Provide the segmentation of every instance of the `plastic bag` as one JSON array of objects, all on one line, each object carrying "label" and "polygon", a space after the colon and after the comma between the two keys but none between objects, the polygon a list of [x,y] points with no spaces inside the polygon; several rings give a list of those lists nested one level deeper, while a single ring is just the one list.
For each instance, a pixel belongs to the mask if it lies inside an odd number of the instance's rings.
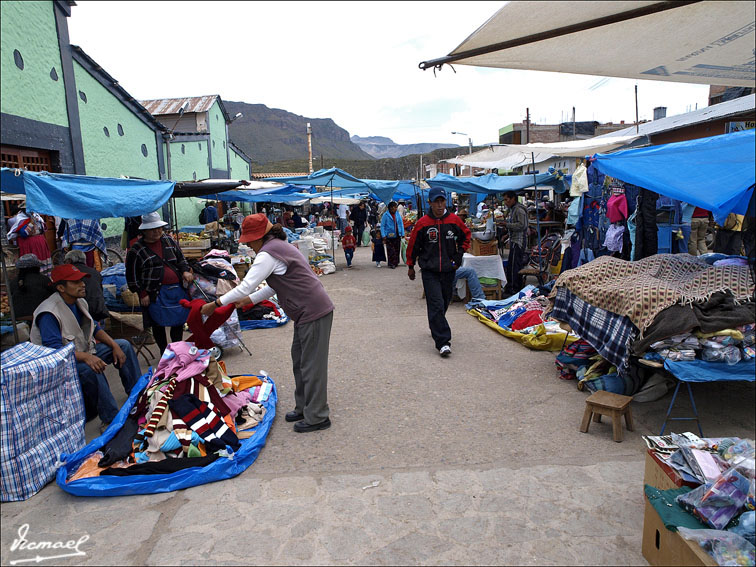
[{"label": "plastic bag", "polygon": [[328,274],[335,273],[336,269],[334,263],[328,260],[325,260],[318,263],[318,266],[321,270],[323,274]]},{"label": "plastic bag", "polygon": [[371,239],[369,226],[366,226],[365,230],[363,231],[362,238],[362,243],[361,241],[362,246],[369,246],[371,243]]},{"label": "plastic bag", "polygon": [[733,468],[724,472],[714,483],[707,483],[685,494],[680,495],[675,499],[681,506],[705,524],[717,530],[723,530],[727,525],[742,509],[746,501],[750,486],[749,480]]},{"label": "plastic bag", "polygon": [[750,542],[752,545],[756,545],[756,511],[750,510],[743,513],[738,519],[738,524],[728,529],[728,531],[740,535]]},{"label": "plastic bag", "polygon": [[702,359],[706,361],[719,362],[725,362],[729,365],[733,365],[739,363],[742,357],[740,349],[736,346],[730,345],[723,348],[704,348],[701,353]]},{"label": "plastic bag", "polygon": [[402,238],[401,241],[401,247],[400,251],[402,262],[406,264],[406,257],[407,247],[408,245],[406,239]]},{"label": "plastic bag", "polygon": [[744,538],[738,534],[723,530],[693,529],[678,526],[678,531],[682,537],[688,540],[697,542],[702,548],[714,558],[718,565],[726,565],[741,566],[754,565],[755,555],[754,546]]}]

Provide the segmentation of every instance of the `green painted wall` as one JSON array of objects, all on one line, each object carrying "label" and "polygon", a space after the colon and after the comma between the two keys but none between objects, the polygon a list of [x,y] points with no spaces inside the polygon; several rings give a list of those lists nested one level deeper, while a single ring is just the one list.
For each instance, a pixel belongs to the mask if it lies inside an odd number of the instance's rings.
[{"label": "green painted wall", "polygon": [[[78,91],[85,93],[87,101],[78,98],[78,103],[82,136],[82,143],[87,175],[98,176],[117,177],[124,175],[149,179],[159,179],[157,144],[154,130],[141,120],[117,98],[94,78],[80,65],[74,60],[74,71]],[[143,152],[143,145],[146,150],[146,157]]]},{"label": "green painted wall", "polygon": [[234,150],[230,148],[230,159],[231,169],[229,173],[229,178],[238,180],[241,179],[250,179],[249,164],[238,154]]},{"label": "green painted wall", "polygon": [[200,211],[204,208],[205,200],[192,197],[186,198],[179,198],[175,200],[178,220],[178,225],[179,229],[183,226],[196,226],[200,224],[198,218]]},{"label": "green painted wall", "polygon": [[210,109],[208,113],[208,128],[210,133],[212,158],[212,169],[227,171],[227,158],[225,120],[217,100]]},{"label": "green painted wall", "polygon": [[[0,4],[0,84],[0,112],[61,126],[68,127],[67,107],[53,2],[49,1],[25,1],[3,0]],[[14,60],[14,50],[19,52],[23,60],[23,70],[19,69]],[[55,69],[57,80],[51,78],[51,69]]]},{"label": "green painted wall", "polygon": [[[171,178],[176,181],[188,181],[206,179],[210,177],[209,170],[208,140],[196,141],[182,141],[179,139],[175,139],[171,144]],[[164,152],[165,158],[167,161],[167,149],[164,143]]]},{"label": "green painted wall", "polygon": [[[86,71],[80,64],[74,61],[74,72],[78,91],[85,93],[87,101],[77,98],[81,126],[83,150],[87,175],[110,177],[119,177],[123,175],[148,179],[159,179],[156,132],[141,120],[115,96]],[[106,237],[119,235],[123,232],[124,220],[111,218],[101,220],[107,224]],[[146,148],[147,156],[143,154],[142,145]]]}]

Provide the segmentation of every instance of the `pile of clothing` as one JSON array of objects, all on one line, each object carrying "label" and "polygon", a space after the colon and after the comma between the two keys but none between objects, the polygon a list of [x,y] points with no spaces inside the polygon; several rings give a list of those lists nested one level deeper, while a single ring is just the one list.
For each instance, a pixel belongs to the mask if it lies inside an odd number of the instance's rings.
[{"label": "pile of clothing", "polygon": [[266,374],[228,377],[223,363],[215,360],[208,350],[197,348],[193,343],[181,341],[169,344],[160,360],[156,371],[138,394],[127,418],[115,435],[99,450],[91,454],[74,470],[69,471],[65,482],[96,476],[122,476],[171,473],[191,467],[204,467],[220,457],[229,457],[241,448],[241,440],[252,437],[268,411],[265,405],[273,391],[273,383]]},{"label": "pile of clothing", "polygon": [[545,312],[551,307],[547,298],[539,293],[538,288],[529,284],[517,293],[503,300],[486,300],[474,299],[466,306],[468,310],[473,310],[498,324],[501,328],[512,331],[528,332],[534,328],[547,322]]},{"label": "pile of clothing", "polygon": [[754,330],[756,326],[752,323],[731,329],[725,329],[711,333],[703,333],[699,331],[680,334],[655,342],[650,345],[651,350],[645,353],[643,358],[647,360],[662,361],[666,359],[674,361],[690,361],[698,359],[711,362],[724,362],[730,365],[736,364],[742,360],[752,360],[756,355],[756,351],[754,343]]},{"label": "pile of clothing", "polygon": [[[231,256],[227,250],[213,249],[199,261],[190,261],[194,273],[196,286],[190,286],[189,290],[192,299],[207,299],[212,301],[236,287],[240,282],[237,274],[231,263]],[[212,333],[211,338],[216,345],[224,349],[240,345],[237,337],[241,335],[241,329],[238,316],[234,311],[225,323]]]}]

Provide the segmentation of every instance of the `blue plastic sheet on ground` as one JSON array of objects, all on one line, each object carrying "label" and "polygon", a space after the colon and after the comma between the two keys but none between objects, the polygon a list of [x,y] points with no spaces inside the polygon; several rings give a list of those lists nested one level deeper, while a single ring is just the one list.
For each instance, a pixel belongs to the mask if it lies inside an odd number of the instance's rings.
[{"label": "blue plastic sheet on ground", "polygon": [[58,459],[65,464],[59,468],[56,475],[56,483],[65,491],[78,496],[119,496],[168,492],[227,479],[238,475],[249,467],[256,459],[265,442],[274,418],[277,399],[277,389],[272,379],[272,391],[268,399],[263,405],[267,410],[262,422],[253,429],[254,435],[247,439],[240,439],[241,448],[234,453],[227,447],[230,458],[221,457],[206,467],[194,467],[168,474],[136,475],[123,477],[115,476],[101,476],[79,479],[66,484],[66,478],[77,469],[82,462],[94,452],[102,448],[122,427],[142,390],[147,386],[152,375],[151,371],[142,376],[133,389],[128,399],[104,433],[80,450],[70,455],[62,454]]},{"label": "blue plastic sheet on ground", "polygon": [[686,361],[676,361],[664,360],[664,367],[681,381],[688,382],[738,381],[756,381],[756,359],[750,359],[733,365],[729,365],[723,362],[711,362],[702,360]]},{"label": "blue plastic sheet on ground", "polygon": [[290,320],[285,314],[281,319],[277,321],[272,319],[250,320],[240,320],[239,323],[242,330],[250,330],[264,328],[271,328],[284,325]]}]

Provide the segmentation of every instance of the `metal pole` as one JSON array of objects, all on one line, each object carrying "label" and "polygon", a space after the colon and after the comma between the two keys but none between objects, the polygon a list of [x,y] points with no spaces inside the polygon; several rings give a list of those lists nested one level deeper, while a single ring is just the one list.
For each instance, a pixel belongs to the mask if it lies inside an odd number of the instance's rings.
[{"label": "metal pole", "polygon": [[529,108],[530,107],[526,108],[526,143],[530,143],[530,121]]},{"label": "metal pole", "polygon": [[639,127],[638,106],[638,87],[636,83],[635,88],[635,118],[636,134],[639,133]]},{"label": "metal pole", "polygon": [[573,140],[577,139],[576,138],[576,129],[575,112],[575,108],[573,105],[572,109],[572,113],[573,133]]},{"label": "metal pole", "polygon": [[[332,257],[335,268],[336,266],[335,238],[335,230],[332,222],[332,229],[331,233],[332,235]],[[335,210],[333,200],[333,178],[332,176],[329,182],[330,186],[331,214],[333,215]],[[338,212],[334,218],[339,219]]]}]

